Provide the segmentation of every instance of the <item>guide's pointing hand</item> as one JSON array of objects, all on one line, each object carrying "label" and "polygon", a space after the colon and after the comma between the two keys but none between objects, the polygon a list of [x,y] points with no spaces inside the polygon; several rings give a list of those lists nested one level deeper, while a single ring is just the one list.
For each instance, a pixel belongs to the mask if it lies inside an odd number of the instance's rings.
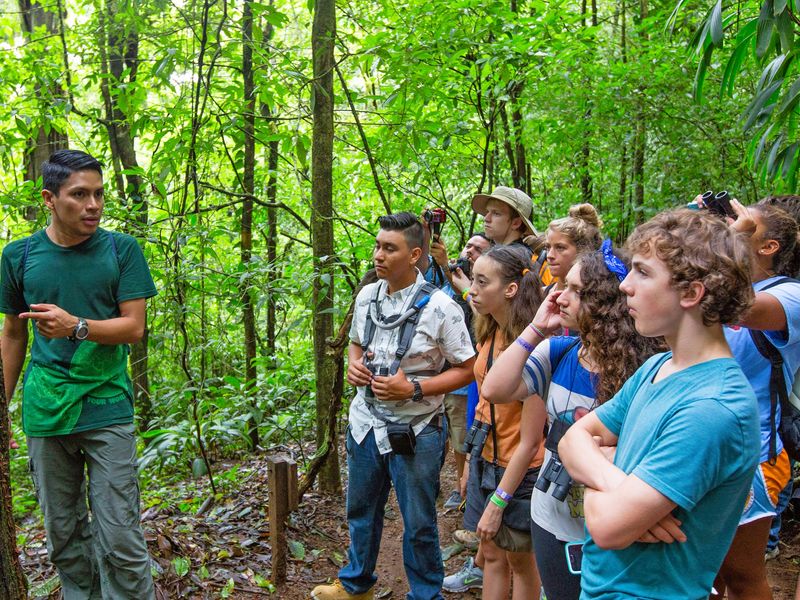
[{"label": "guide's pointing hand", "polygon": [[69,337],[77,324],[78,319],[65,311],[55,304],[30,304],[31,311],[18,314],[19,319],[29,319],[34,321],[39,332],[42,336],[53,339]]}]

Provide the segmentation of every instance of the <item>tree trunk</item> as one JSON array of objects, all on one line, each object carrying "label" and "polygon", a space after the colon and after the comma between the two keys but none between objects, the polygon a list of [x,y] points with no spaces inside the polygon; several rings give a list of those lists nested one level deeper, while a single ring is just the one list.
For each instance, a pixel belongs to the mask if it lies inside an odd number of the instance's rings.
[{"label": "tree trunk", "polygon": [[[590,162],[591,150],[590,141],[592,114],[592,82],[590,77],[584,77],[582,89],[581,93],[584,95],[587,106],[584,113],[584,119],[582,135],[583,140],[579,160],[579,169],[581,176],[581,180],[582,202],[591,203],[593,194],[593,183],[590,168]],[[592,9],[591,23],[593,27],[597,27],[596,3],[593,1],[591,5]],[[582,26],[586,28],[587,1],[582,0]]]},{"label": "tree trunk", "polygon": [[[277,208],[279,143],[277,139],[273,139],[268,144],[268,162],[267,197],[268,202],[267,213],[267,239],[266,243],[268,268],[267,275],[267,290],[268,298],[267,302],[266,351],[270,368],[274,368],[276,351],[276,317],[275,286],[277,267],[277,239],[278,235]],[[270,43],[274,34],[274,27],[268,21],[262,32],[262,54],[268,57],[270,49]],[[261,102],[261,116],[271,124],[271,134],[277,133],[277,122],[270,107],[266,102]],[[274,0],[270,0],[271,7]]]},{"label": "tree trunk", "polygon": [[255,120],[256,98],[253,74],[253,24],[252,1],[246,0],[244,4],[243,21],[243,53],[242,66],[245,108],[243,116],[244,128],[244,161],[243,184],[244,197],[242,205],[241,230],[241,259],[245,273],[240,285],[240,292],[243,314],[245,357],[245,389],[251,405],[251,415],[248,420],[248,432],[252,448],[259,446],[259,435],[257,418],[258,410],[254,395],[257,377],[256,364],[256,342],[255,309],[250,274],[252,251],[252,228],[255,162]]},{"label": "tree trunk", "polygon": [[[106,12],[100,14],[99,18],[104,37],[100,44],[101,66],[104,77],[100,80],[106,115],[106,124],[115,172],[115,184],[121,203],[127,206],[134,220],[125,223],[126,231],[138,238],[140,246],[144,247],[149,216],[149,208],[145,193],[145,185],[140,174],[134,139],[126,116],[118,102],[118,96],[111,94],[111,87],[123,84],[135,84],[138,65],[138,33],[135,20],[119,19],[120,10],[123,15],[127,9],[126,3],[120,4],[113,0],[106,3]],[[152,419],[152,410],[148,368],[148,347],[149,331],[146,325],[142,339],[131,347],[130,359],[135,400],[142,430],[147,430]],[[127,82],[124,78],[125,68],[129,69]]]},{"label": "tree trunk", "polygon": [[[27,141],[24,180],[35,181],[41,176],[40,166],[54,151],[68,148],[68,136],[52,127],[47,132],[44,126],[39,126]],[[44,26],[49,35],[56,37],[59,33],[57,23],[59,23],[57,11],[60,4],[51,3],[46,6],[30,0],[18,0],[23,34],[29,43],[33,42],[32,34],[36,28]],[[58,97],[66,98],[64,90],[60,85],[52,83],[50,88],[44,88],[38,80],[34,84],[34,93],[40,104],[46,106],[51,104],[53,98]],[[38,215],[38,206],[26,207],[25,219],[35,221]],[[37,59],[31,58],[32,62]]]},{"label": "tree trunk", "polygon": [[[633,204],[636,224],[644,221],[645,214],[641,209],[644,205],[644,174],[646,150],[646,135],[647,131],[646,124],[644,96],[647,87],[642,83],[639,87],[639,95],[638,106],[635,118],[635,136],[633,158],[633,175],[634,193]],[[647,0],[640,0],[640,21],[644,22],[648,14],[648,7]],[[643,25],[640,30],[641,43],[646,44],[649,37]]]},{"label": "tree trunk", "polygon": [[[334,274],[332,263],[334,255],[332,185],[333,139],[333,85],[335,22],[335,0],[316,0],[312,33],[313,81],[312,196],[312,240],[315,269],[313,285],[313,323],[316,382],[316,439],[319,448],[325,443],[328,418],[335,401],[336,366],[329,348],[328,339],[333,336]],[[332,449],[319,475],[320,490],[325,493],[340,493],[341,489],[338,461],[338,444],[335,438],[328,441]]]},{"label": "tree trunk", "polygon": [[8,401],[6,397],[2,366],[0,361],[0,598],[11,600],[23,600],[27,598],[27,581],[18,558],[16,539],[16,529],[12,509],[10,469],[9,444],[10,440]]}]

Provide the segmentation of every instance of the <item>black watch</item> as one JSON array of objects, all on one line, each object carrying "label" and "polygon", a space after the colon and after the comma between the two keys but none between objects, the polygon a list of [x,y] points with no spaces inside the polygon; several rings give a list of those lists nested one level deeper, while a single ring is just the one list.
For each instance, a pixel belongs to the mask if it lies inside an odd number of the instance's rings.
[{"label": "black watch", "polygon": [[88,338],[89,333],[89,329],[87,321],[85,319],[79,318],[77,323],[73,329],[72,335],[67,338],[71,341],[82,341]]},{"label": "black watch", "polygon": [[413,402],[421,402],[424,396],[422,391],[421,386],[418,380],[412,380],[412,384],[414,388],[414,392],[412,398],[411,398]]}]

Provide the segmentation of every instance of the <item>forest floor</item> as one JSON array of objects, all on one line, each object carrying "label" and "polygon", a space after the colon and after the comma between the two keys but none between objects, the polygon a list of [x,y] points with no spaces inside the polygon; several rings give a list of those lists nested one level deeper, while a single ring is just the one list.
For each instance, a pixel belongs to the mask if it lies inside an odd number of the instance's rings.
[{"label": "forest floor", "polygon": [[[147,542],[155,564],[158,599],[186,598],[206,600],[215,598],[305,600],[314,586],[333,579],[346,557],[348,537],[343,498],[328,498],[313,492],[306,494],[300,507],[290,518],[288,533],[290,556],[287,583],[274,587],[270,581],[271,555],[269,540],[267,484],[267,464],[262,456],[245,461],[219,463],[216,468],[233,481],[225,498],[200,517],[186,507],[197,507],[196,486],[190,481],[159,492],[160,501],[145,510],[142,517]],[[376,598],[402,600],[407,590],[402,560],[402,521],[392,493],[378,562]],[[21,558],[30,581],[32,598],[59,598],[57,578],[47,559],[43,532],[37,518],[31,516],[20,527]],[[800,514],[791,514],[787,517],[781,537],[781,554],[767,564],[775,600],[792,600],[800,568]],[[445,571],[448,575],[459,569],[470,552],[452,541],[452,532],[460,526],[460,512],[439,510],[440,538],[446,560]],[[442,479],[442,497],[446,498],[454,487],[455,475],[452,460],[448,460]],[[445,594],[449,598],[479,599],[481,594],[476,591],[459,594]]]}]

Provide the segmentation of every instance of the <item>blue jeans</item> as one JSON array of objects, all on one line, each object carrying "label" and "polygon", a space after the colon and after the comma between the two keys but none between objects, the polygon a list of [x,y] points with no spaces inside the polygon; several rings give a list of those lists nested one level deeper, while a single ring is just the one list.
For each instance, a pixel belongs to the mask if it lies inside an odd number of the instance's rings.
[{"label": "blue jeans", "polygon": [[346,590],[352,594],[364,593],[375,585],[377,578],[374,573],[382,535],[385,507],[391,486],[394,485],[404,525],[403,542],[403,561],[410,589],[407,600],[442,600],[441,588],[444,575],[437,524],[436,501],[439,491],[439,473],[443,463],[446,431],[429,425],[417,436],[416,453],[410,456],[398,455],[392,452],[381,456],[371,429],[361,444],[357,444],[348,430],[346,445],[348,458],[349,481],[347,495],[347,514],[350,537],[348,555],[349,563],[339,571],[338,576]]}]

